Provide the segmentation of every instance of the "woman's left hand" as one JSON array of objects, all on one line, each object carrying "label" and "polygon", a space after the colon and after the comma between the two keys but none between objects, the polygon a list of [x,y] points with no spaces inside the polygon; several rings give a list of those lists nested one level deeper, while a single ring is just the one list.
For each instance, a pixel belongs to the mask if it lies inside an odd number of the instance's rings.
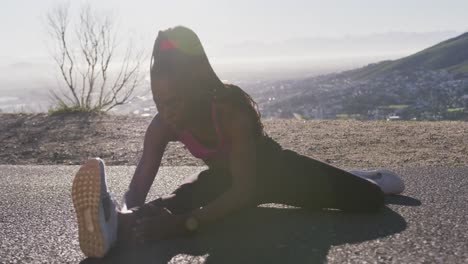
[{"label": "woman's left hand", "polygon": [[145,217],[136,221],[136,224],[134,230],[134,237],[137,243],[142,243],[166,239],[182,235],[186,233],[185,224],[185,217],[182,215],[175,215],[170,212],[167,209],[166,212],[160,215],[156,216]]}]

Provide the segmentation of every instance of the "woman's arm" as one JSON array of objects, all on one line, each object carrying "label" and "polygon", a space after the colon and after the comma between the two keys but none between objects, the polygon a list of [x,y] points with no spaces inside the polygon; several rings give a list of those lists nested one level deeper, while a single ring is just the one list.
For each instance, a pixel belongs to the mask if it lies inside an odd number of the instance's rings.
[{"label": "woman's arm", "polygon": [[254,204],[254,200],[256,179],[256,146],[254,128],[254,124],[244,112],[237,114],[230,114],[223,119],[230,123],[221,126],[224,134],[230,139],[231,147],[230,157],[229,155],[232,181],[231,187],[226,192],[210,203],[202,208],[196,209],[186,214],[176,215],[168,211],[157,216],[138,219],[135,234],[136,240],[141,242],[162,239],[180,235],[187,234],[187,222],[192,216],[196,219],[199,225],[203,226],[225,217],[230,214],[241,209]]},{"label": "woman's arm", "polygon": [[142,156],[138,164],[132,179],[128,191],[125,193],[123,210],[130,209],[130,208],[144,204],[147,195],[157,173],[166,147],[170,139],[171,133],[161,121],[161,117],[157,114],[149,125],[145,134]]},{"label": "woman's arm", "polygon": [[232,186],[222,195],[207,205],[199,209],[194,210],[191,215],[195,217],[201,226],[224,217],[240,209],[253,204],[254,195],[256,180],[256,146],[253,125],[251,121],[245,113],[239,112],[231,117],[225,131],[228,133],[231,140],[230,166],[232,178]]}]

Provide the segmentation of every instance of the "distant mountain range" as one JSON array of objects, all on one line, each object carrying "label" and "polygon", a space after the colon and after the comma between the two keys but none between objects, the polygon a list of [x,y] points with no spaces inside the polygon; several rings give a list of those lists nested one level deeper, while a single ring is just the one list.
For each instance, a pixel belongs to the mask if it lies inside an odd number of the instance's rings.
[{"label": "distant mountain range", "polygon": [[353,71],[354,78],[368,78],[386,75],[396,71],[403,72],[413,72],[420,69],[437,71],[438,70],[445,70],[454,75],[455,78],[459,78],[468,77],[468,32],[459,36],[447,40],[407,57],[393,61],[385,61],[375,64]]},{"label": "distant mountain range", "polygon": [[431,120],[456,119],[468,120],[468,32],[457,37],[452,38],[409,56],[393,61],[384,61],[353,70],[299,80],[285,81],[267,84],[265,89],[257,88],[254,97],[260,103],[264,116],[281,117],[323,118],[347,118],[367,120],[372,119],[388,119],[391,115],[394,119]]},{"label": "distant mountain range", "polygon": [[234,57],[238,60],[241,58],[262,58],[277,57],[281,56],[285,57],[289,56],[297,58],[305,57],[320,58],[342,58],[345,56],[355,55],[364,56],[391,54],[407,54],[431,46],[435,43],[454,37],[462,33],[454,31],[435,31],[431,32],[385,32],[363,35],[355,35],[319,37],[302,37],[292,38],[269,42],[262,40],[245,41],[238,43],[227,43],[221,46],[213,46],[208,49],[208,55],[221,58],[228,56]]}]

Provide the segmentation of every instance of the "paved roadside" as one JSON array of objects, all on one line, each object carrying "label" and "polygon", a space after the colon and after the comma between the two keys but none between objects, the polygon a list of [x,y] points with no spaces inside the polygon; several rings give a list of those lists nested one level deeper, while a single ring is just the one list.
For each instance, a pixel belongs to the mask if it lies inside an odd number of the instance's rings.
[{"label": "paved roadside", "polygon": [[[20,166],[0,165],[0,263],[174,263],[321,263],[468,263],[468,168],[412,168],[396,169],[404,178],[407,188],[403,196],[387,197],[387,206],[380,214],[345,214],[338,211],[314,212],[277,205],[262,206],[222,222],[199,236],[156,243],[135,249],[115,250],[106,258],[98,261],[84,258],[79,248],[77,237],[77,227],[70,195],[71,183],[78,166]],[[163,167],[158,175],[148,199],[155,198],[158,194],[171,192],[186,176],[200,171],[202,167]],[[108,167],[108,184],[118,198],[122,195],[130,180],[135,167],[125,166]]]}]

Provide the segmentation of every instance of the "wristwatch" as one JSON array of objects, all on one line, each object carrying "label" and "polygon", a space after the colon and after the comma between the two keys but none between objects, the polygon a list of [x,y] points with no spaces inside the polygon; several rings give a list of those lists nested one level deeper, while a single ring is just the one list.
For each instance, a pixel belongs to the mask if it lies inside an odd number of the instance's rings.
[{"label": "wristwatch", "polygon": [[190,232],[194,232],[198,229],[199,225],[199,223],[198,219],[193,216],[190,216],[185,219],[185,228]]}]

